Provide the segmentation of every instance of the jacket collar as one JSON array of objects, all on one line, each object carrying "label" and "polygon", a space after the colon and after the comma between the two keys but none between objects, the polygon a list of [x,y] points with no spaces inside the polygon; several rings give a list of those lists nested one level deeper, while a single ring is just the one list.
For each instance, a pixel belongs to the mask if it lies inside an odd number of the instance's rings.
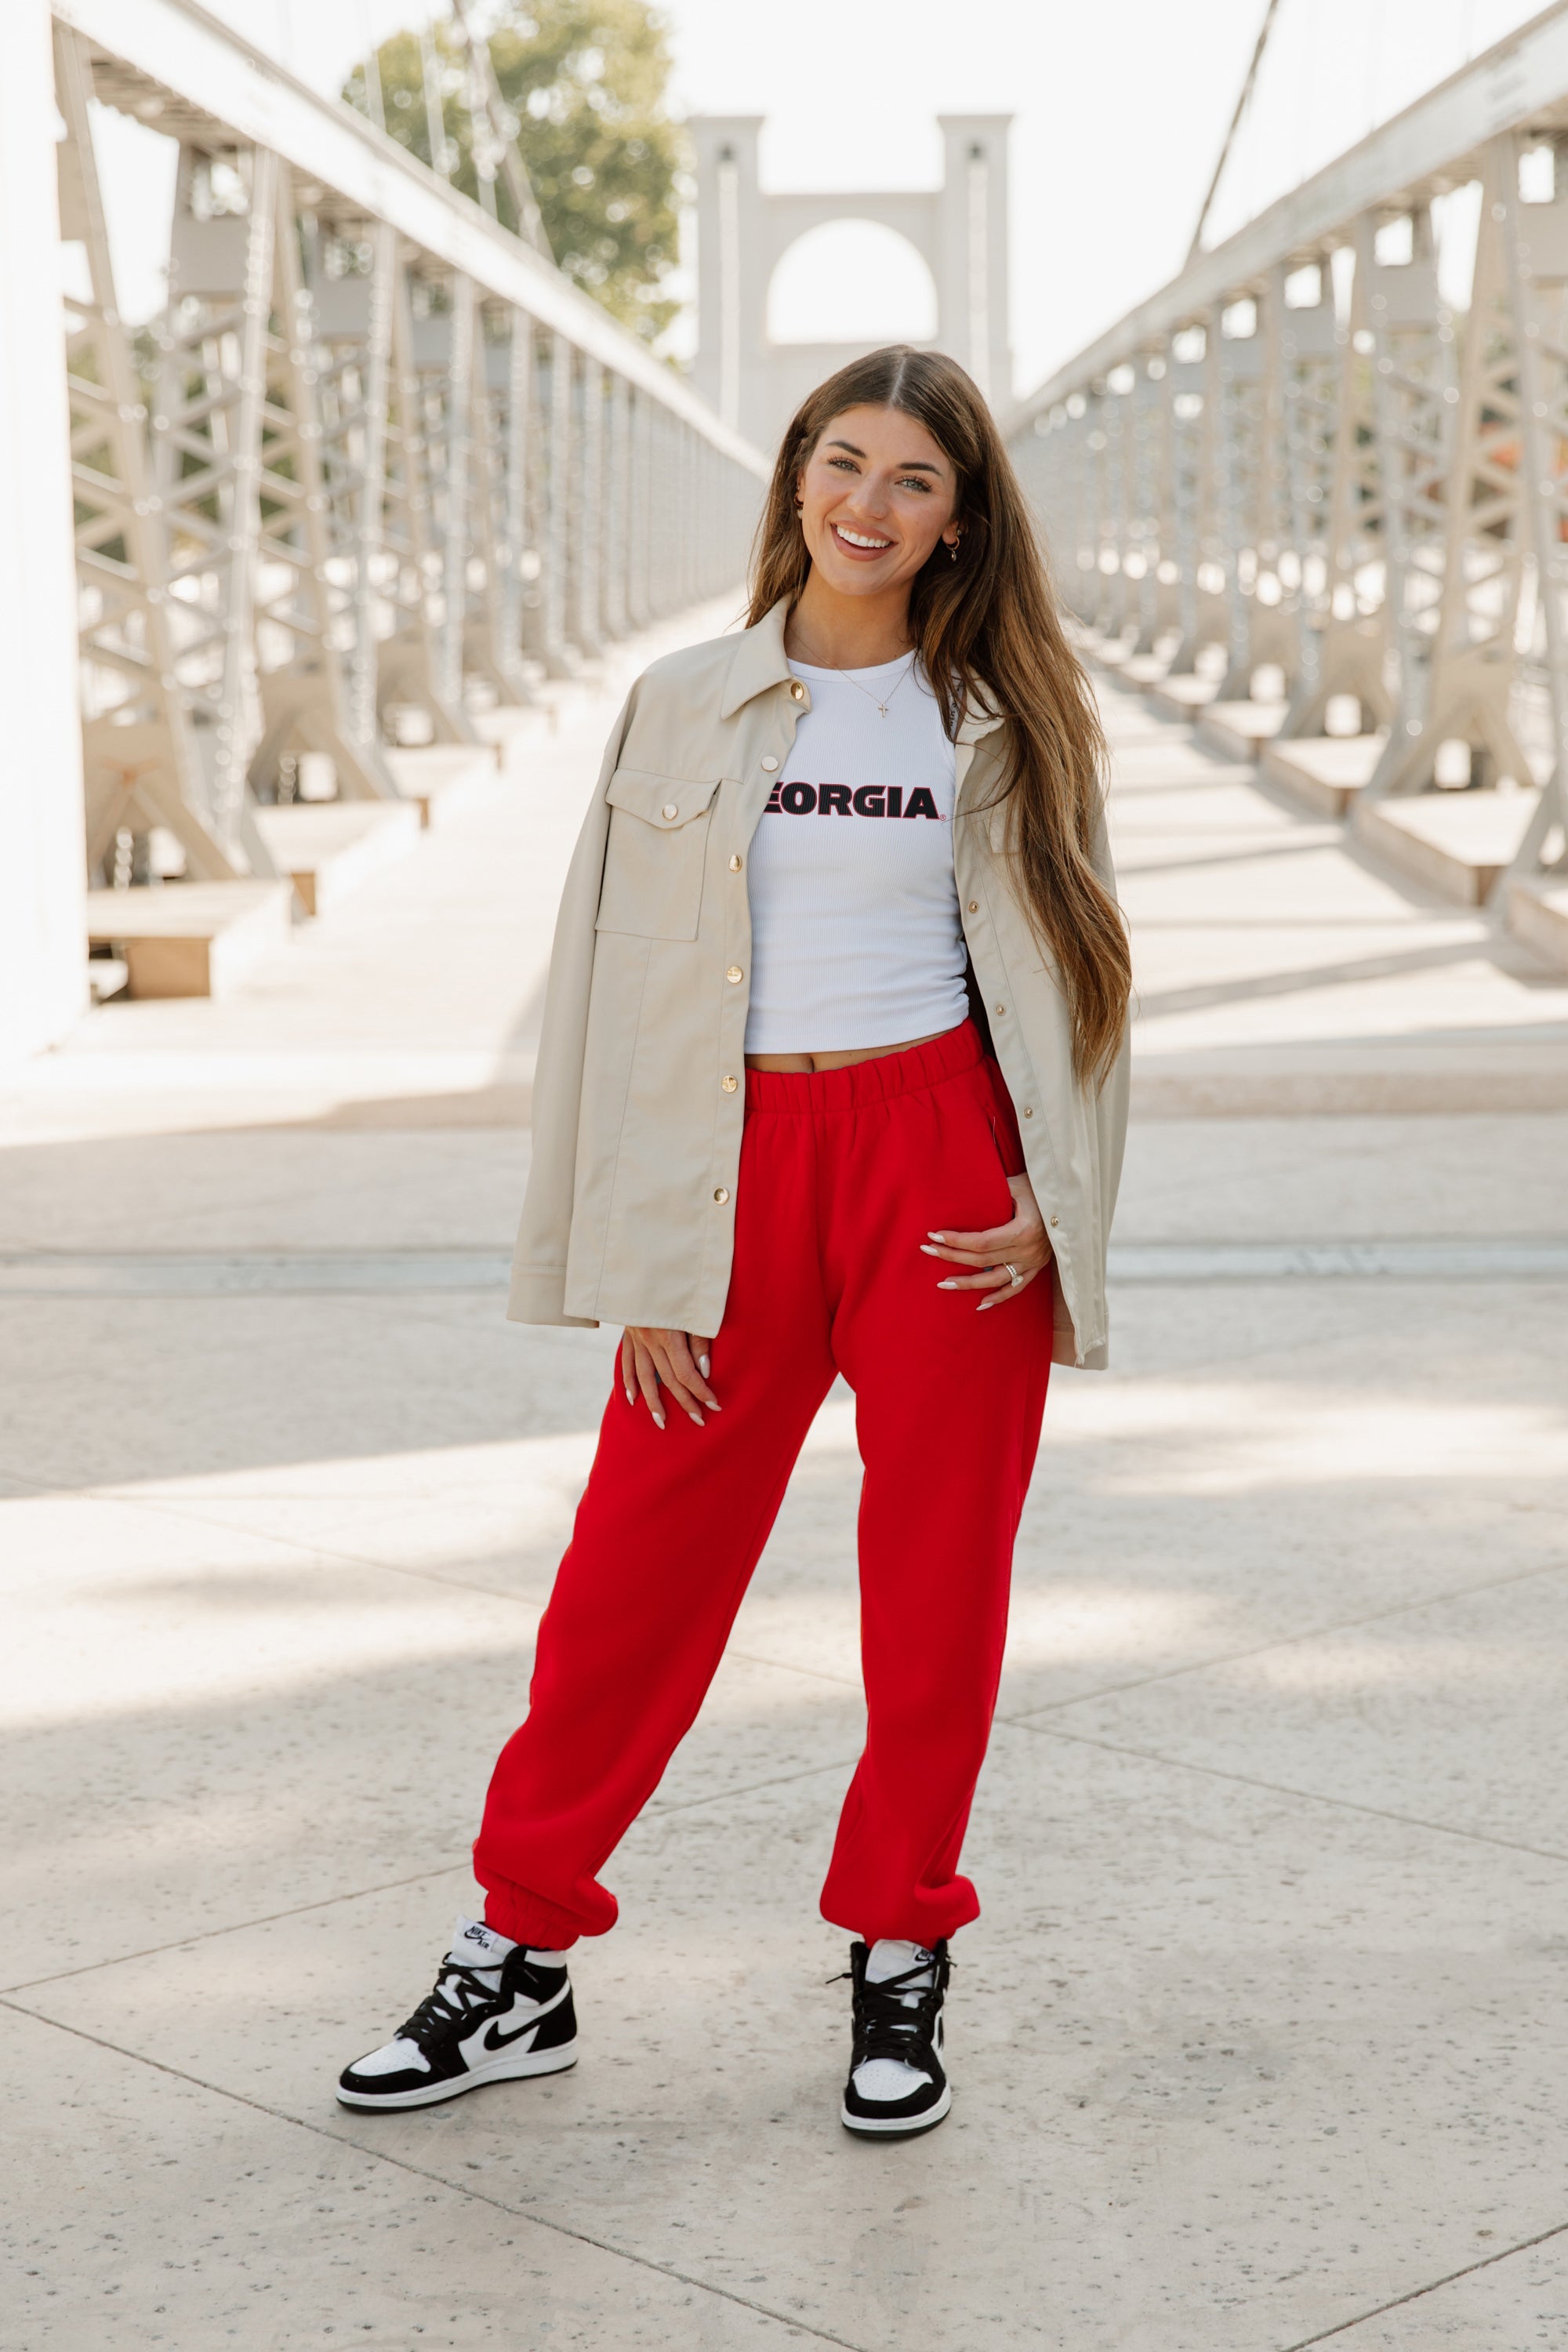
[{"label": "jacket collar", "polygon": [[728,720],[744,705],[772,686],[787,683],[791,676],[784,645],[784,628],[789,608],[788,599],[781,599],[761,620],[740,635],[730,667],[721,713]]},{"label": "jacket collar", "polygon": [[[743,705],[773,686],[788,683],[792,674],[784,649],[784,632],[789,608],[788,599],[780,599],[761,620],[740,635],[730,667],[721,714],[725,719],[733,716]],[[955,740],[961,744],[971,744],[1003,724],[1000,718],[971,706],[964,713]]]}]

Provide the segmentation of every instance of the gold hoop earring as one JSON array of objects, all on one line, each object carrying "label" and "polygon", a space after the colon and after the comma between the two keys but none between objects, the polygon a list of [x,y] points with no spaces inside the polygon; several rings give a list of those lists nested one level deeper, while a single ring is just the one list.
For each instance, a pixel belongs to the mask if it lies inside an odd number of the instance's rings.
[{"label": "gold hoop earring", "polygon": [[960,540],[956,539],[952,542],[948,543],[950,561],[955,563],[958,559],[960,543]]}]

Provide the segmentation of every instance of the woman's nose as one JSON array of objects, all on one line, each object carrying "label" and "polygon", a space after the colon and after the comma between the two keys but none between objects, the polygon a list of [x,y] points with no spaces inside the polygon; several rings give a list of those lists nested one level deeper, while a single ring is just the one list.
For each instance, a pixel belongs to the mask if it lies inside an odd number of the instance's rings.
[{"label": "woman's nose", "polygon": [[869,519],[883,519],[889,510],[889,498],[887,486],[873,482],[864,482],[857,486],[851,502],[854,509]]}]

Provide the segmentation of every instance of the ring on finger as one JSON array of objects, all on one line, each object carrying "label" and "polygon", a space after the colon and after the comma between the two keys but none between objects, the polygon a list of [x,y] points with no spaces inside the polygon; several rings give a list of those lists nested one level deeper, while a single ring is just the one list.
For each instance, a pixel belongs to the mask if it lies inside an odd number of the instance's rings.
[{"label": "ring on finger", "polygon": [[1022,1276],[1016,1266],[1012,1262],[1004,1262],[1004,1268],[1010,1278],[1011,1286],[1016,1287],[1019,1286],[1023,1279]]}]

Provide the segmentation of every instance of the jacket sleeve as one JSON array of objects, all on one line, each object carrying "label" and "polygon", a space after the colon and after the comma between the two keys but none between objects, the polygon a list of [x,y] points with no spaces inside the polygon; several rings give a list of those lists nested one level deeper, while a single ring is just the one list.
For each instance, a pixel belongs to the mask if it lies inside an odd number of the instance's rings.
[{"label": "jacket sleeve", "polygon": [[531,1098],[532,1151],[510,1277],[508,1318],[521,1322],[597,1328],[592,1320],[564,1313],[566,1266],[574,1196],[578,1131],[595,934],[609,822],[605,793],[619,759],[637,696],[635,686],[612,730],[597,782],[566,875],[553,937]]},{"label": "jacket sleeve", "polygon": [[[1100,1231],[1108,1242],[1118,1194],[1124,1155],[1129,1110],[1131,1055],[1130,1015],[1117,1050],[1095,1101],[1100,1195]],[[1091,854],[1095,872],[1113,898],[1119,898],[1104,811],[1102,806]],[[1085,1360],[1087,1369],[1106,1369],[1106,1356],[1098,1349]]]}]

